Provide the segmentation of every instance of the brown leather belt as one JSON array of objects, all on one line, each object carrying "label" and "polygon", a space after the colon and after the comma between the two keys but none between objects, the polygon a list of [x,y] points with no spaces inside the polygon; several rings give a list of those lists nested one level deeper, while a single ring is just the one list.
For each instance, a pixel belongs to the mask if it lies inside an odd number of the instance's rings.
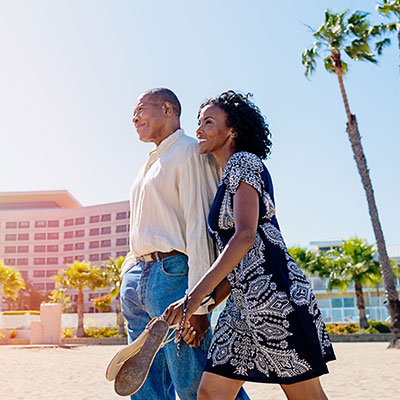
[{"label": "brown leather belt", "polygon": [[182,254],[184,254],[176,250],[173,250],[169,252],[162,252],[158,251],[136,257],[136,261],[139,262],[157,262],[164,258],[169,257],[176,255]]}]

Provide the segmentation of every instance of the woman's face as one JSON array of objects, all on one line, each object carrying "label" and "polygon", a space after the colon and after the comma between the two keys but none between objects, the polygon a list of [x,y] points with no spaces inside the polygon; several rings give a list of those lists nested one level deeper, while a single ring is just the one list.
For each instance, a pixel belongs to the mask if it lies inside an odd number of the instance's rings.
[{"label": "woman's face", "polygon": [[225,146],[231,146],[234,144],[232,136],[233,129],[227,126],[226,121],[226,113],[221,108],[216,105],[210,104],[201,109],[198,121],[198,128],[196,131],[196,136],[198,140],[198,146],[200,154],[211,153],[215,153],[223,150]]}]

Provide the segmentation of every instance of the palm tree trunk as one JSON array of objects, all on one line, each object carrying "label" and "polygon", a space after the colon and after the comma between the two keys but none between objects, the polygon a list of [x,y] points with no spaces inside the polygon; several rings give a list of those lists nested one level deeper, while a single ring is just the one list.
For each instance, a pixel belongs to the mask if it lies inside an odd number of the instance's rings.
[{"label": "palm tree trunk", "polygon": [[366,319],[365,303],[363,295],[363,291],[362,286],[360,283],[355,283],[355,290],[357,302],[357,306],[359,313],[359,325],[360,329],[365,329],[369,327],[369,324],[367,318]]},{"label": "palm tree trunk", "polygon": [[78,295],[77,308],[78,320],[77,337],[83,337],[84,335],[84,323],[83,325],[84,311],[83,291],[82,289],[78,289]]},{"label": "palm tree trunk", "polygon": [[120,310],[118,314],[119,318],[119,324],[118,333],[121,335],[125,335],[125,320],[123,315],[121,311]]},{"label": "palm tree trunk", "polygon": [[335,70],[338,78],[340,89],[345,107],[348,120],[346,129],[351,145],[356,163],[366,195],[369,212],[378,249],[378,257],[383,278],[388,306],[388,310],[391,320],[391,325],[392,339],[389,347],[400,348],[400,303],[394,280],[393,274],[386,248],[384,237],[379,218],[373,189],[365,156],[361,142],[361,138],[358,127],[355,115],[351,114],[347,97],[343,82],[343,79],[340,64],[335,63]]}]

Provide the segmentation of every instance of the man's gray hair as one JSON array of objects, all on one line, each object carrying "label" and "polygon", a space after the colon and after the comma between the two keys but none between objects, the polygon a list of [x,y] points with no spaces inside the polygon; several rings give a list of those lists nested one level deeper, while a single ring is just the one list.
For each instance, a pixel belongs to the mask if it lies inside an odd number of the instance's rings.
[{"label": "man's gray hair", "polygon": [[168,102],[172,105],[174,114],[178,116],[179,118],[181,115],[181,105],[177,97],[170,89],[164,88],[154,88],[145,92],[143,95],[149,95],[152,97],[151,98],[155,99],[161,103]]}]

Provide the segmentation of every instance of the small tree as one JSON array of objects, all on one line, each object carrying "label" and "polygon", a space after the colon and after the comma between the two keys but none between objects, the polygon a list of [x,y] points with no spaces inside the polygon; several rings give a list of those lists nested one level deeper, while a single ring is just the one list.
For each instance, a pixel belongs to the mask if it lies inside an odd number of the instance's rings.
[{"label": "small tree", "polygon": [[6,298],[10,298],[15,301],[18,296],[18,293],[20,290],[25,288],[25,283],[19,271],[14,267],[5,265],[3,261],[0,259],[0,311],[1,311],[2,296]]},{"label": "small tree", "polygon": [[70,289],[75,289],[78,291],[77,306],[78,322],[77,337],[84,337],[84,332],[83,318],[84,314],[84,303],[83,290],[87,288],[94,290],[100,289],[107,286],[106,276],[103,270],[96,266],[91,266],[89,262],[81,261],[76,261],[72,264],[67,264],[67,268],[61,270],[61,275],[56,275],[52,277],[58,282],[60,286]]},{"label": "small tree", "polygon": [[49,295],[48,297],[50,303],[58,303],[63,305],[63,312],[66,312],[72,305],[72,303],[70,295],[68,295],[67,290],[66,288],[60,288],[56,287],[58,288],[53,289]]},{"label": "small tree", "polygon": [[[121,283],[122,283],[121,273],[122,269],[122,265],[126,257],[119,257],[115,259],[111,258],[107,261],[104,265],[106,272],[108,283],[111,287],[111,289],[108,294],[111,300],[110,302],[111,304],[112,299],[117,298],[119,299]],[[125,334],[124,323],[124,318],[121,310],[121,306],[119,305],[117,306],[118,318],[118,324],[119,326],[118,333],[122,335]]]},{"label": "small tree", "polygon": [[100,311],[105,312],[110,312],[111,310],[111,305],[112,299],[110,295],[107,295],[99,297],[93,299],[93,303],[94,307]]},{"label": "small tree", "polygon": [[377,285],[382,279],[379,264],[375,257],[376,253],[372,245],[368,245],[365,240],[355,237],[346,241],[336,250],[331,251],[332,258],[331,269],[329,280],[328,289],[338,288],[343,291],[347,290],[350,285],[354,284],[357,307],[359,312],[359,325],[361,329],[368,328],[369,325],[366,317],[365,304],[363,293],[363,287],[372,287]]}]

